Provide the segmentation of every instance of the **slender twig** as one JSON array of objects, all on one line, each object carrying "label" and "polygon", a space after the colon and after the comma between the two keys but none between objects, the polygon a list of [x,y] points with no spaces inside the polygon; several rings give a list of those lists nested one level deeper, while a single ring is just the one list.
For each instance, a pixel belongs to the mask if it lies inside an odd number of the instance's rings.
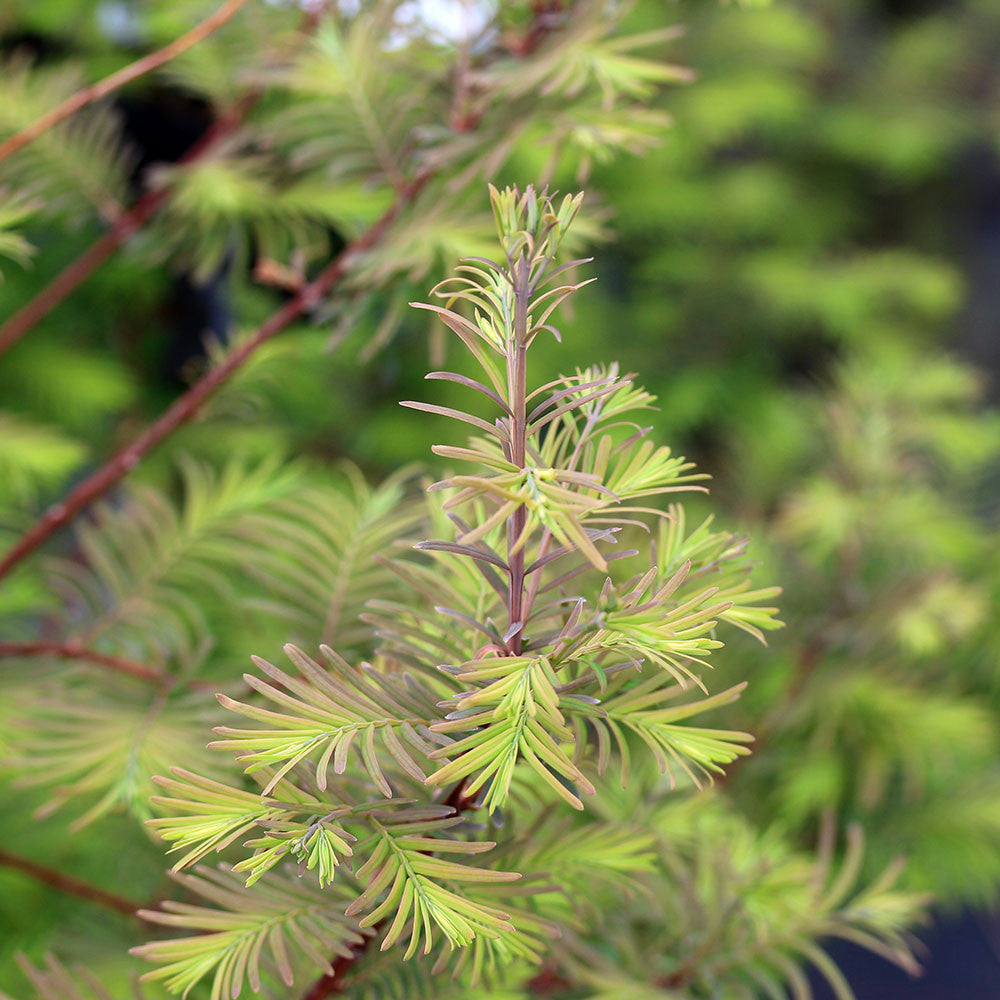
[{"label": "slender twig", "polygon": [[[146,193],[126,211],[115,219],[110,228],[16,313],[0,326],[0,354],[6,351],[64,300],[158,212],[169,196],[170,190],[168,185]],[[215,150],[222,141],[241,126],[262,95],[257,88],[246,91],[235,101],[229,111],[219,117],[204,134],[180,159],[180,164],[189,165],[205,158]],[[326,6],[321,4],[305,13],[299,30],[300,37],[306,38],[313,34],[321,22]]]},{"label": "slender twig", "polygon": [[531,996],[541,996],[553,993],[565,992],[573,988],[574,983],[561,972],[557,963],[550,961],[545,964],[539,972],[525,982],[523,987]]},{"label": "slender twig", "polygon": [[27,657],[50,657],[55,659],[82,660],[122,674],[163,686],[168,686],[173,683],[173,678],[155,669],[129,659],[107,654],[69,642],[38,640],[40,641],[0,641],[0,658]]},{"label": "slender twig", "polygon": [[[18,311],[0,326],[0,354],[5,352],[63,301],[85,280],[91,275],[130,238],[145,225],[167,200],[171,189],[166,185],[145,193],[126,211],[93,243]],[[222,140],[242,124],[249,110],[260,97],[255,91],[238,100],[229,113],[217,120],[180,160],[181,164],[190,164],[203,158],[216,148]]]},{"label": "slender twig", "polygon": [[0,865],[20,872],[53,888],[104,907],[123,915],[135,918],[142,904],[95,886],[76,877],[0,849]]},{"label": "slender twig", "polygon": [[18,132],[0,144],[0,161],[16,152],[83,108],[102,99],[121,87],[166,64],[202,41],[229,21],[248,0],[227,0],[216,11],[189,31],[162,48],[141,58],[93,84],[83,88]]},{"label": "slender twig", "polygon": [[[526,388],[527,326],[528,319],[530,268],[528,260],[523,256],[515,267],[515,308],[513,341],[508,359],[508,403],[513,414],[511,422],[511,462],[519,468],[525,468],[527,443]],[[520,503],[508,521],[509,583],[508,628],[520,627],[507,643],[512,655],[518,656],[522,653],[523,635],[526,624],[524,617],[525,547],[522,536],[527,522],[527,510]],[[518,551],[512,552],[516,544],[521,546]]]},{"label": "slender twig", "polygon": [[376,245],[406,203],[411,201],[431,176],[425,172],[404,188],[388,211],[364,233],[350,244],[312,281],[308,283],[219,364],[202,377],[137,438],[81,483],[63,500],[47,510],[0,561],[0,579],[83,510],[105,493],[182,424],[192,419],[213,394],[249,359],[260,346],[317,306],[342,277],[357,255]]},{"label": "slender twig", "polygon": [[224,681],[195,678],[185,679],[155,669],[131,659],[104,653],[71,641],[47,640],[31,641],[0,641],[0,659],[15,658],[47,657],[55,659],[84,661],[167,689],[177,687],[190,690],[217,690]]}]

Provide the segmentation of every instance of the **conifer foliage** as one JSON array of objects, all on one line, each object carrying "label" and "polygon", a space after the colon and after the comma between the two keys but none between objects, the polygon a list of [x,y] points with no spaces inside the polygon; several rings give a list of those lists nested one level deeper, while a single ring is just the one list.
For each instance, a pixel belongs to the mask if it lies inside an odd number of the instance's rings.
[{"label": "conifer foliage", "polygon": [[[424,976],[452,974],[484,995],[524,983],[548,954],[594,997],[613,987],[596,966],[577,966],[606,917],[582,904],[597,884],[613,909],[631,897],[635,919],[664,919],[672,908],[651,905],[645,891],[658,878],[668,896],[685,866],[711,863],[673,847],[653,819],[630,830],[609,806],[637,780],[644,793],[633,805],[668,826],[674,784],[701,784],[748,750],[749,734],[705,726],[701,717],[737,699],[741,686],[708,695],[710,666],[727,628],[776,629],[775,588],[750,590],[740,546],[700,528],[685,538],[681,507],[658,502],[673,493],[702,489],[690,463],[647,441],[648,429],[636,421],[652,399],[616,370],[585,370],[538,387],[531,382],[530,349],[537,336],[560,336],[551,322],[556,307],[587,283],[575,277],[586,261],[556,261],[582,196],[553,200],[531,189],[491,191],[502,255],[467,260],[433,294],[443,304],[422,305],[439,316],[469,350],[481,377],[441,371],[485,401],[477,413],[424,403],[405,404],[451,417],[478,432],[463,446],[441,445],[437,454],[462,469],[429,487],[450,528],[444,537],[417,542],[399,564],[432,565],[453,608],[417,587],[402,602],[412,616],[375,615],[383,645],[375,664],[349,662],[324,645],[318,659],[287,645],[288,667],[260,660],[245,682],[261,699],[219,696],[237,724],[219,727],[213,748],[234,757],[243,774],[222,782],[181,770],[158,780],[166,794],[153,800],[162,814],[149,823],[176,853],[175,871],[187,869],[224,850],[232,867],[181,878],[219,909],[171,903],[147,919],[200,934],[151,942],[134,950],[158,965],[147,977],[182,992],[209,975],[217,998],[258,982],[266,959],[291,984],[293,948],[332,982],[387,974],[366,958],[374,947],[403,961],[428,956]],[[681,960],[660,986],[719,978],[741,991],[756,981],[777,995],[784,981],[803,989],[802,962],[814,962],[839,988],[841,979],[814,939],[840,931],[906,963],[910,957],[900,931],[916,901],[891,895],[892,874],[866,891],[874,902],[849,903],[859,855],[857,842],[849,866],[816,901],[807,926],[769,929],[752,959],[691,968]],[[738,838],[754,835],[734,832],[734,866],[762,863]],[[277,873],[295,862],[313,901]],[[442,625],[453,633],[449,659],[434,654]],[[626,547],[645,535],[643,550]]]},{"label": "conifer foliage", "polygon": [[[607,191],[558,198],[530,187],[483,190],[496,177],[580,180],[615,153],[647,151],[670,122],[654,95],[692,74],[660,57],[679,35],[658,5],[591,0],[502,3],[461,37],[439,36],[412,2],[153,2],[142,6],[158,51],[126,70],[209,98],[217,121],[179,162],[138,171],[105,84],[90,92],[70,59],[4,61],[0,113],[0,322],[0,752],[4,761],[0,877],[23,875],[135,921],[82,934],[55,911],[0,945],[0,960],[27,939],[21,999],[323,997],[394,998],[808,998],[818,976],[842,999],[852,993],[825,948],[842,937],[914,971],[909,931],[921,921],[927,888],[949,898],[988,897],[998,880],[995,690],[982,531],[948,491],[994,456],[998,429],[981,418],[967,372],[942,360],[894,383],[912,360],[844,365],[822,415],[799,397],[771,399],[781,428],[801,430],[804,472],[775,466],[773,433],[748,435],[733,456],[777,565],[760,585],[746,539],[706,518],[706,477],[655,438],[655,399],[616,364],[559,341],[571,299],[576,334],[604,323],[582,248],[600,242]],[[106,349],[108,314],[131,321],[134,278],[171,269],[199,282],[229,266],[247,317],[282,299],[256,331],[207,348],[204,372],[146,432],[132,433],[152,401]],[[441,478],[421,491],[410,467],[373,486],[352,464],[330,469],[331,439],[379,434],[363,370],[397,333],[430,325],[435,342],[425,398],[404,401],[412,426],[455,428],[429,461]],[[771,578],[791,580],[792,636],[782,641]],[[767,91],[736,77],[743,105],[767,104]],[[705,147],[720,165],[742,164],[733,147]],[[745,59],[741,37],[719,48],[719,61]],[[57,491],[93,462],[97,468],[61,501]],[[175,47],[197,13],[197,45]],[[686,188],[662,202],[689,211]],[[777,48],[801,36],[767,29]]]}]

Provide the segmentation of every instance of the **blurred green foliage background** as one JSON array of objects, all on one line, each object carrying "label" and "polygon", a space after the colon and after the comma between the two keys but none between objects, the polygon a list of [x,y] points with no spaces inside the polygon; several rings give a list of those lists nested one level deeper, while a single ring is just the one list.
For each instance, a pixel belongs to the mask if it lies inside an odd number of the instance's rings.
[{"label": "blurred green foliage background", "polygon": [[[542,367],[616,360],[659,398],[655,433],[713,475],[713,506],[729,526],[751,531],[762,583],[782,583],[785,629],[764,652],[748,643],[726,657],[719,683],[751,680],[733,721],[766,738],[726,791],[761,826],[775,822],[807,842],[828,807],[865,825],[873,871],[902,850],[910,859],[907,884],[955,905],[993,903],[1000,878],[1000,725],[997,513],[1000,419],[988,405],[1000,378],[1000,8],[999,0],[778,0],[768,5],[640,0],[628,18],[635,30],[684,24],[669,56],[696,76],[656,98],[674,122],[662,142],[633,157],[596,158],[584,175],[527,135],[494,180],[498,183],[548,182],[561,191],[584,185],[599,281],[582,293],[561,327],[564,343],[539,346]],[[428,398],[422,374],[455,349],[406,304],[478,239],[478,230],[451,232],[445,219],[439,242],[418,254],[411,275],[374,301],[298,326],[266,346],[206,411],[133,474],[134,480],[177,494],[180,454],[210,461],[296,459],[321,479],[343,458],[358,463],[373,482],[409,463],[430,463],[430,446],[453,429],[398,408],[397,400]],[[140,236],[0,361],[0,498],[22,513],[0,526],[4,542],[38,509],[164,409],[199,362],[175,364],[186,313],[178,305],[174,262],[159,260]],[[121,63],[115,20],[129,5],[87,0],[0,0],[0,40],[9,51],[27,43],[53,59],[71,56],[95,79]],[[25,842],[37,856],[145,898],[156,893],[157,845],[136,846],[121,856],[88,850],[87,837],[113,843],[129,822],[116,815],[67,839],[29,817],[34,793],[5,788],[0,845]],[[41,955],[57,923],[62,944],[99,926],[85,907],[0,867],[0,940],[0,988],[13,989],[20,976],[6,960],[17,949]],[[97,223],[75,228],[52,224],[29,229],[37,250],[26,265],[3,262],[0,318],[12,313],[99,232]],[[233,336],[253,327],[282,297],[252,280],[247,260],[237,257],[210,293]],[[246,620],[223,643],[227,653],[268,652],[286,637]],[[149,115],[198,115],[206,108],[139,85]],[[41,598],[39,581],[26,575],[7,587],[5,621]],[[33,442],[34,468],[5,460],[5,446],[19,435]],[[181,4],[160,6],[164,39],[186,24]],[[0,125],[14,92],[0,79]],[[121,930],[108,916],[108,941]]]}]

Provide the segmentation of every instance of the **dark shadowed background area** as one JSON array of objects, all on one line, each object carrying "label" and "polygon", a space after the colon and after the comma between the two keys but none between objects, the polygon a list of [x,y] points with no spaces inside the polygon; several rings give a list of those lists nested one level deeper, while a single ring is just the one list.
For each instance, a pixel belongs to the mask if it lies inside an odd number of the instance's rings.
[{"label": "dark shadowed background area", "polygon": [[[763,651],[742,646],[724,669],[729,680],[750,679],[739,726],[773,718],[773,733],[725,790],[754,822],[811,844],[826,808],[865,827],[871,871],[905,854],[909,889],[934,893],[934,923],[923,932],[925,977],[916,980],[846,943],[833,948],[860,1000],[986,1000],[1000,996],[1000,677],[999,560],[1000,402],[1000,0],[774,0],[769,4],[639,0],[628,21],[638,29],[685,25],[668,56],[695,76],[650,100],[674,122],[655,145],[576,170],[526,135],[495,180],[587,188],[587,233],[601,280],[578,297],[561,333],[582,359],[618,360],[658,397],[655,432],[714,476],[713,495],[731,523],[753,532],[764,581],[783,584],[782,616],[789,626]],[[11,504],[2,539],[151,420],[229,345],[288,297],[299,258],[274,259],[223,212],[242,195],[221,176],[212,188],[223,222],[203,237],[210,251],[193,261],[171,248],[171,221],[138,235],[0,360],[0,426],[0,499]],[[398,408],[397,399],[426,398],[423,373],[445,357],[444,337],[406,307],[473,237],[435,242],[432,260],[354,308],[351,300],[294,327],[139,471],[137,481],[175,491],[181,453],[218,466],[237,453],[254,460],[297,457],[323,468],[350,458],[374,481],[409,463],[429,461],[429,447],[451,429]],[[19,75],[24,65],[96,79],[185,28],[206,5],[110,0],[0,0],[0,139],[17,129],[25,114]],[[108,104],[128,147],[123,202],[140,197],[153,173],[179,161],[217,121],[228,68],[219,55],[216,64],[156,74],[126,87]],[[38,957],[89,922],[86,907],[0,863],[0,985],[17,996],[16,951]],[[30,837],[37,857],[80,866],[91,878],[127,881],[159,853],[152,843],[97,860],[85,845],[113,844],[127,820],[113,814],[79,830],[73,847],[26,819],[39,796],[3,783],[0,849]],[[25,224],[33,249],[22,261],[0,259],[0,322],[10,316],[108,227],[98,211],[83,223],[57,213]],[[39,426],[31,485],[16,489],[2,439]],[[60,164],[57,144],[40,164],[0,163],[0,194],[12,170],[63,171],[38,197],[56,199],[82,162]],[[37,587],[28,582],[3,606],[4,622],[16,621]],[[461,5],[427,0],[421,16],[446,27]],[[555,342],[538,347],[541,366],[558,372],[566,356]],[[331,221],[320,236],[334,250],[353,234]],[[113,922],[96,933],[104,946],[122,932]],[[0,201],[0,240],[9,227]],[[817,997],[834,996],[817,977]]]}]

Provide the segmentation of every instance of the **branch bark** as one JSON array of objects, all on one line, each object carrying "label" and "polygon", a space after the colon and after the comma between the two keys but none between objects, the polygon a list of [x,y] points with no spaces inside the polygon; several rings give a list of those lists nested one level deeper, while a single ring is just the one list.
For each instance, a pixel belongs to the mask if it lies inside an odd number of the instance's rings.
[{"label": "branch bark", "polygon": [[56,659],[84,661],[152,684],[165,689],[170,689],[176,686],[187,690],[216,692],[226,685],[227,681],[196,678],[184,678],[160,671],[133,660],[101,652],[72,641],[46,640],[30,641],[0,641],[0,660],[7,658],[49,657]]},{"label": "branch bark", "polygon": [[[142,196],[126,211],[116,219],[109,229],[76,258],[32,299],[0,326],[0,355],[5,352],[63,301],[125,243],[148,222],[169,197],[169,187],[163,187],[148,192]],[[255,91],[246,95],[236,103],[230,112],[215,122],[181,159],[181,164],[189,164],[205,157],[245,120],[246,115],[260,97]]]},{"label": "branch bark", "polygon": [[86,648],[75,643],[46,640],[37,641],[0,641],[0,658],[27,657],[49,657],[68,660],[82,660],[131,677],[166,687],[174,683],[174,678],[155,669],[134,661]]},{"label": "branch bark", "polygon": [[0,144],[0,161],[24,147],[89,104],[95,103],[121,87],[162,66],[198,44],[224,25],[246,4],[247,0],[227,0],[216,11],[189,31],[164,47],[137,60],[94,84],[79,90],[57,106]]},{"label": "branch bark", "polygon": [[136,912],[141,908],[142,904],[90,884],[80,879],[1,849],[0,850],[0,865],[20,872],[55,889],[70,894],[126,916],[136,918]]},{"label": "branch bark", "polygon": [[81,483],[63,500],[50,507],[6,554],[0,562],[0,579],[5,576],[56,532],[104,494],[182,424],[192,419],[213,394],[241,367],[260,346],[318,305],[346,272],[356,256],[375,245],[389,228],[403,207],[411,201],[431,177],[425,172],[404,187],[389,210],[363,234],[350,244],[312,281],[307,284],[218,365],[202,377],[137,438]]}]

